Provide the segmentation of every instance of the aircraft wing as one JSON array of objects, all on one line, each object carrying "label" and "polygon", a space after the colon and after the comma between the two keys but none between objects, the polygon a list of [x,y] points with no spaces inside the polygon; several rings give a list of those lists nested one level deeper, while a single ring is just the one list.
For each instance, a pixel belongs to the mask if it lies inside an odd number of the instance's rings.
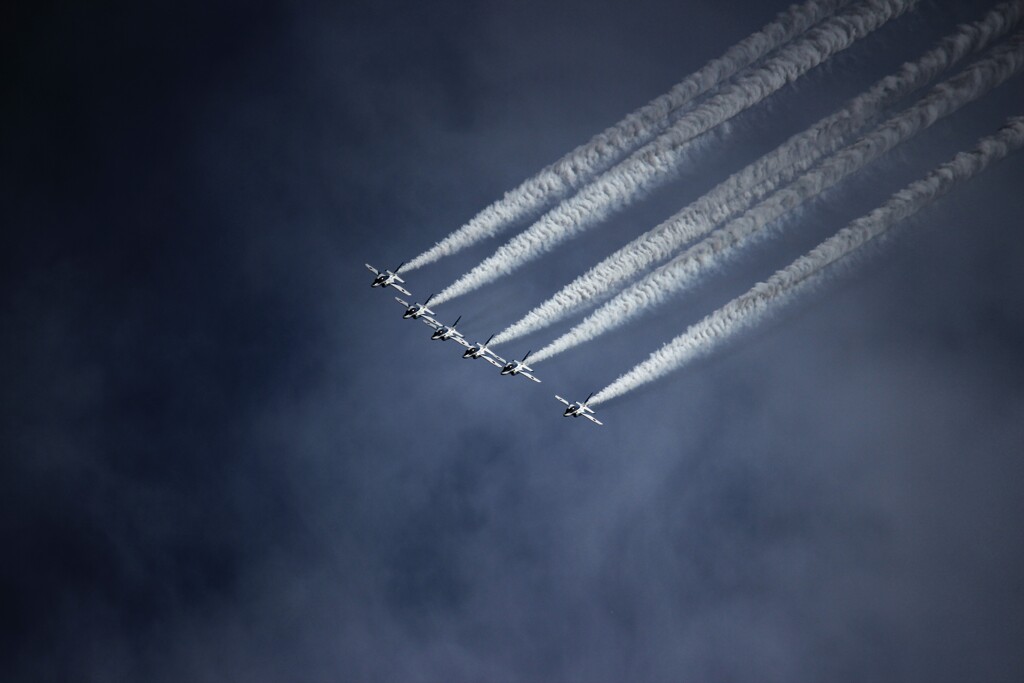
[{"label": "aircraft wing", "polygon": [[407,296],[412,296],[411,293],[402,287],[394,283],[393,283],[388,286],[394,287],[393,288]]},{"label": "aircraft wing", "polygon": [[567,406],[571,406],[570,402],[563,398],[555,394],[555,398],[559,401]]},{"label": "aircraft wing", "polygon": [[400,303],[403,307],[408,308],[410,307],[410,304],[399,297],[395,297],[395,300]]},{"label": "aircraft wing", "polygon": [[598,425],[603,425],[603,423],[594,417],[589,414],[583,413],[582,416],[595,423]]},{"label": "aircraft wing", "polygon": [[375,268],[369,264],[363,264],[375,275],[379,275],[379,271]]},{"label": "aircraft wing", "polygon": [[528,372],[526,371],[521,371],[518,373],[526,377],[535,382],[539,383],[542,381],[537,378]]},{"label": "aircraft wing", "polygon": [[488,348],[489,349],[485,349],[483,356],[485,359],[489,353],[496,360],[501,361],[502,367],[506,363],[505,359],[504,359],[499,356],[494,352]]},{"label": "aircraft wing", "polygon": [[471,348],[471,346],[463,337],[460,333],[456,331],[450,339],[456,342],[466,348]]},{"label": "aircraft wing", "polygon": [[504,367],[505,363],[503,359],[498,358],[497,360],[490,358],[485,354],[480,357],[499,369]]},{"label": "aircraft wing", "polygon": [[418,318],[418,319],[432,328],[436,330],[443,326],[443,324],[429,316],[424,314]]}]

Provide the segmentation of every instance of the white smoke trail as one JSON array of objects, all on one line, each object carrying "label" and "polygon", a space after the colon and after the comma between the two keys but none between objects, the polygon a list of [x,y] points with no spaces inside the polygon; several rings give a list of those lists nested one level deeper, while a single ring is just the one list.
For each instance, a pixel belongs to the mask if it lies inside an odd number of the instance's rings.
[{"label": "white smoke trail", "polygon": [[643,312],[662,303],[696,281],[700,274],[721,264],[755,239],[767,237],[765,226],[817,194],[855,172],[933,123],[977,98],[1019,71],[1024,65],[1024,32],[1018,32],[1005,44],[991,50],[990,55],[938,86],[912,106],[888,120],[870,133],[826,160],[794,182],[713,233],[640,281],[626,288],[565,334],[532,355],[531,360],[539,362],[619,327]]},{"label": "white smoke trail", "polygon": [[405,265],[406,272],[436,261],[504,231],[517,222],[533,217],[545,207],[563,198],[591,180],[626,154],[649,142],[668,126],[671,114],[805,31],[853,0],[808,0],[800,5],[793,5],[777,15],[773,21],[741,41],[660,96],[541,171],[483,210],[463,226]]},{"label": "white smoke trail", "polygon": [[841,144],[873,118],[902,98],[924,86],[971,53],[985,48],[1019,23],[1024,9],[1024,0],[1014,0],[998,5],[979,21],[961,26],[914,62],[905,63],[897,72],[883,79],[807,130],[792,137],[780,146],[735,174],[681,211],[612,254],[497,335],[493,343],[501,344],[548,327],[586,306],[593,305],[638,275],[670,257],[688,243],[710,232],[715,226],[736,215],[809,168],[824,156],[837,150]]},{"label": "white smoke trail", "polygon": [[503,245],[492,255],[437,295],[435,301],[439,304],[464,294],[509,273],[607,217],[611,212],[621,208],[672,177],[690,149],[688,143],[698,136],[765,98],[914,5],[918,0],[867,0],[846,13],[825,21],[809,31],[806,36],[782,48],[755,68],[685,114],[666,132],[546,214],[532,226]]},{"label": "white smoke trail", "polygon": [[889,230],[892,226],[914,214],[961,183],[967,181],[990,165],[1024,146],[1024,117],[1014,117],[995,135],[981,140],[974,149],[957,154],[953,159],[899,192],[879,208],[850,224],[790,265],[697,323],[596,394],[590,401],[591,406],[605,402],[681,368],[690,361],[713,350],[719,344],[741,331],[757,323],[818,283],[823,270]]}]

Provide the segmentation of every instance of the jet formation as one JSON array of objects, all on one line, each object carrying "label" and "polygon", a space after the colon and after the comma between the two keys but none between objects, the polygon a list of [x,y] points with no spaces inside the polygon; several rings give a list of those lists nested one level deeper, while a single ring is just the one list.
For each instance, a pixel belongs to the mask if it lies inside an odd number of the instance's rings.
[{"label": "jet formation", "polygon": [[[394,298],[404,309],[403,318],[419,320],[433,328],[430,339],[441,341],[451,340],[466,348],[463,354],[463,359],[483,359],[488,363],[499,369],[502,376],[522,376],[537,383],[542,381],[533,374],[533,369],[526,362],[531,352],[529,352],[521,359],[506,360],[496,353],[488,346],[494,336],[493,334],[482,343],[470,344],[456,328],[462,317],[457,317],[451,325],[444,324],[435,318],[436,313],[428,307],[432,294],[421,303],[411,303],[399,297]],[[397,275],[404,262],[393,270],[379,270],[369,264],[364,265],[375,275],[370,287],[391,287],[412,299],[412,294],[401,286],[406,281]],[[562,416],[583,417],[598,425],[604,424],[592,416],[594,411],[586,405],[593,393],[584,402],[571,403],[556,394],[556,399],[568,406]]]}]

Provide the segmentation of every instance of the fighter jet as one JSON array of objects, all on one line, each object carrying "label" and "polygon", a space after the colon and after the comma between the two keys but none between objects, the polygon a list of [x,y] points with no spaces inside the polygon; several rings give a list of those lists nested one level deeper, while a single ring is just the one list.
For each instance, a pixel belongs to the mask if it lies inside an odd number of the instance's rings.
[{"label": "fighter jet", "polygon": [[470,358],[474,359],[481,358],[498,368],[503,368],[505,364],[505,360],[486,347],[495,335],[493,333],[485,342],[476,344],[467,348],[463,355],[463,358]]},{"label": "fighter jet", "polygon": [[460,315],[451,326],[445,325],[438,325],[431,336],[431,340],[440,340],[442,341],[451,339],[464,346],[468,347],[469,345],[465,340],[460,332],[456,331],[456,326],[461,319]]},{"label": "fighter jet", "polygon": [[593,395],[593,391],[584,402],[576,403],[571,403],[556,394],[556,399],[567,406],[562,417],[567,417],[571,416],[575,418],[580,417],[584,417],[600,426],[604,424],[592,416],[594,412],[587,404]]},{"label": "fighter jet", "polygon": [[403,318],[424,319],[422,321],[435,328],[442,325],[430,316],[434,312],[426,307],[433,295],[432,293],[423,304],[416,303],[411,305],[407,302],[398,297],[394,297],[396,301],[406,308]]},{"label": "fighter jet", "polygon": [[532,369],[525,364],[526,358],[533,352],[529,350],[522,360],[514,360],[506,363],[501,370],[501,375],[513,375],[521,374],[534,381],[540,383],[540,380],[531,374]]},{"label": "fighter jet", "polygon": [[371,287],[380,287],[385,288],[390,286],[407,296],[411,296],[410,292],[396,283],[404,283],[405,281],[397,275],[398,272],[405,262],[403,262],[393,271],[389,270],[379,271],[369,264],[364,264],[368,269],[374,273],[375,277],[371,284]]}]

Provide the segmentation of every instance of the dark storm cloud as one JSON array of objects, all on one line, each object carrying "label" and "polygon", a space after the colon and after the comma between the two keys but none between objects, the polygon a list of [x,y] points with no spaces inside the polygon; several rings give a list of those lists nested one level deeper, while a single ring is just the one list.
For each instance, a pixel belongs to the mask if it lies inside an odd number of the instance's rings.
[{"label": "dark storm cloud", "polygon": [[[583,394],[615,377],[667,339],[996,126],[1022,104],[1018,78],[806,209],[783,239],[739,263],[662,316],[545,368],[542,385],[501,378],[400,317],[389,292],[370,291],[363,261],[387,268],[427,247],[509,188],[767,22],[782,6],[525,2],[491,7],[430,4],[178,7],[14,13],[4,135],[3,384],[4,680],[920,680],[1014,680],[1022,672],[1020,445],[1024,420],[1021,319],[1020,158],[1011,159],[929,212],[876,264],[684,374],[616,404],[603,429],[562,418],[551,393]],[[481,339],[733,171],[816,120],[989,4],[932,3],[892,24],[717,134],[680,180],[595,232],[587,245],[558,253],[438,314]],[[412,293],[422,297],[488,253],[487,245],[411,276]]]}]

